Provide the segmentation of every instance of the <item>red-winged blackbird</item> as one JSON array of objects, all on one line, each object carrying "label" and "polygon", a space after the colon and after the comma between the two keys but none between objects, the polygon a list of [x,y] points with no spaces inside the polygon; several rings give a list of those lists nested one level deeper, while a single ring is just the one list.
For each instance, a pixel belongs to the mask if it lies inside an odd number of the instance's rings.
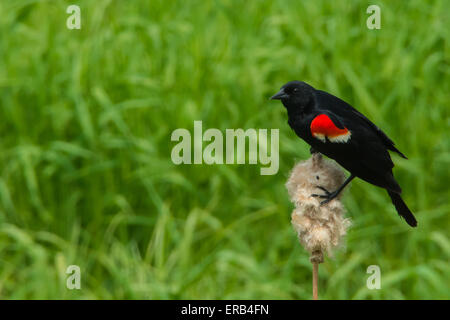
[{"label": "red-winged blackbird", "polygon": [[311,86],[301,81],[292,81],[285,84],[271,99],[279,99],[287,109],[288,117],[288,123],[295,133],[312,147],[310,152],[319,152],[333,159],[352,174],[337,190],[330,192],[323,187],[317,186],[325,193],[321,195],[314,194],[313,196],[325,199],[322,204],[326,203],[335,198],[352,179],[358,177],[372,184],[386,189],[399,215],[404,218],[409,225],[413,227],[417,226],[417,222],[414,216],[400,196],[402,190],[393,175],[392,170],[394,166],[388,150],[396,152],[402,157],[407,158],[394,145],[393,141],[380,129],[361,113],[344,101],[326,92],[315,89]]}]

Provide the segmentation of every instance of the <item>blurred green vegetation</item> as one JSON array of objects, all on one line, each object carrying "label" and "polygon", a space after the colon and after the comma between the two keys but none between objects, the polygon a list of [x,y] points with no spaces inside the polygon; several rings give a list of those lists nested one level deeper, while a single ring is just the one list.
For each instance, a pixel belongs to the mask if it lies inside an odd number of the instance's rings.
[{"label": "blurred green vegetation", "polygon": [[[226,299],[309,299],[311,295],[311,267],[307,254],[298,243],[289,221],[292,207],[283,184],[295,162],[309,157],[309,147],[288,128],[285,109],[267,98],[288,80],[298,79],[339,96],[359,109],[390,135],[409,160],[393,155],[396,175],[404,192],[404,198],[419,220],[418,229],[412,229],[398,217],[384,190],[355,179],[344,200],[354,224],[348,235],[346,248],[320,266],[320,295],[322,299],[446,299],[450,298],[449,181],[450,149],[449,13],[447,1],[377,1],[382,14],[381,30],[368,30],[366,25],[368,1],[106,1],[0,1],[0,298],[5,299]],[[202,120],[204,128],[280,128],[280,172],[273,176],[260,176],[260,165],[174,165],[170,159],[172,131],[177,128],[193,129],[193,120]],[[66,290],[66,267],[74,263],[82,267],[82,290]],[[66,8],[70,3],[81,6],[82,30],[66,29]],[[367,266],[380,265],[382,290],[366,289]]]}]

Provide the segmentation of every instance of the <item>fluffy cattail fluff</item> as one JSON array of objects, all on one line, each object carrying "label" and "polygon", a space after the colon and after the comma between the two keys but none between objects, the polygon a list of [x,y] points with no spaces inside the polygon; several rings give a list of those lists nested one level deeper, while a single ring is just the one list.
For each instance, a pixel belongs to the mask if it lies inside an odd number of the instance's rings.
[{"label": "fluffy cattail fluff", "polygon": [[321,154],[315,153],[311,158],[298,164],[294,167],[286,184],[289,195],[296,207],[293,212],[291,218],[292,224],[298,235],[300,242],[306,250],[311,253],[311,262],[319,263],[323,262],[323,252],[332,257],[332,251],[341,244],[342,239],[351,223],[349,219],[344,218],[344,208],[340,200],[342,193],[336,198],[321,207],[320,202],[324,200],[318,197],[312,197],[311,194],[322,194],[325,192],[316,186],[321,186],[331,192],[337,189],[344,182],[345,178],[344,174],[340,168],[333,162],[323,159]]}]

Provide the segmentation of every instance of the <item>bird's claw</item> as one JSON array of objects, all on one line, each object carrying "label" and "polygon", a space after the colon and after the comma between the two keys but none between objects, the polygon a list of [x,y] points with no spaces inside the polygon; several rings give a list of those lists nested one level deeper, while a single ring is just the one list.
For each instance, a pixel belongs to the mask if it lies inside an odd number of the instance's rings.
[{"label": "bird's claw", "polygon": [[321,186],[316,186],[316,188],[318,188],[325,192],[326,196],[330,195],[331,193],[325,188]]},{"label": "bird's claw", "polygon": [[324,199],[326,199],[320,202],[320,205],[325,205],[336,197],[336,195],[334,192],[330,192],[325,188],[321,186],[316,186],[316,188],[318,188],[325,192],[326,193],[322,195],[316,194],[311,194],[312,197],[316,197]]},{"label": "bird's claw", "polygon": [[326,204],[330,202],[333,198],[329,198],[325,199],[325,200],[320,202],[320,204],[321,206]]}]

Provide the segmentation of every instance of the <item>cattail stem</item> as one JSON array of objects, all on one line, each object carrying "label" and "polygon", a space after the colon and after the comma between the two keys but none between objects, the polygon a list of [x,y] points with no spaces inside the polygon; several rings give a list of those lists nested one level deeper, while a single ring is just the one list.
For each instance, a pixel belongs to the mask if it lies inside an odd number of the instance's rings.
[{"label": "cattail stem", "polygon": [[313,293],[313,300],[318,300],[318,268],[319,264],[317,263],[313,263],[313,277],[312,281]]},{"label": "cattail stem", "polygon": [[310,259],[311,264],[312,262],[313,268],[312,286],[313,288],[313,300],[318,300],[318,268],[320,263],[323,263],[324,259],[323,254],[321,250],[314,250],[311,254]]}]

